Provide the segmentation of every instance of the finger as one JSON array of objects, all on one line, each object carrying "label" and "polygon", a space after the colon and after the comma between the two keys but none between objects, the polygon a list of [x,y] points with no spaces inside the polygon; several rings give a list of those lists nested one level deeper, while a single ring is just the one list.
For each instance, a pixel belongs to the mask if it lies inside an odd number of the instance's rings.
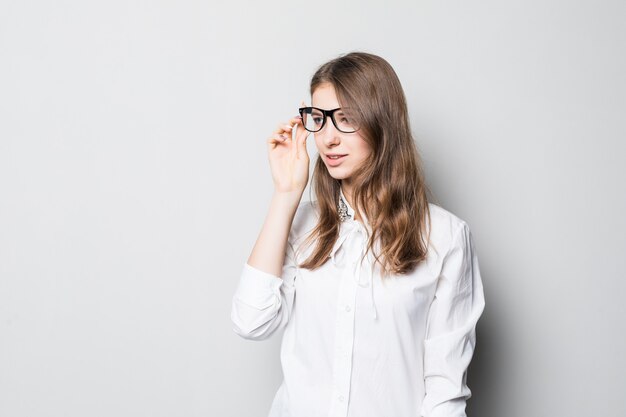
[{"label": "finger", "polygon": [[[304,129],[304,121],[303,116],[306,117],[306,114],[302,114],[304,115],[300,115],[299,118],[300,123],[302,126],[302,130],[306,131],[306,129]],[[303,101],[301,103],[300,107],[307,107],[307,104]]]},{"label": "finger", "polygon": [[276,128],[273,133],[280,134],[285,132],[289,132],[291,129],[291,125],[288,123],[280,123]]},{"label": "finger", "polygon": [[279,142],[285,142],[289,140],[291,140],[291,135],[286,133],[281,133],[283,134],[276,134],[272,135],[272,138]]},{"label": "finger", "polygon": [[283,135],[275,134],[274,133],[267,141],[268,145],[272,147],[270,148],[273,149],[277,146],[286,142],[287,142],[288,138]]},{"label": "finger", "polygon": [[309,133],[304,127],[301,120],[296,124],[296,130],[295,139],[297,151],[296,156],[299,158],[301,158],[308,155],[306,147],[306,139]]},{"label": "finger", "polygon": [[296,139],[297,141],[304,140],[307,138],[310,132],[306,130],[304,126],[303,119],[299,117],[298,120],[296,130]]},{"label": "finger", "polygon": [[280,134],[285,132],[285,129],[288,125],[284,123],[280,123],[282,124],[277,125],[276,129],[272,132],[275,134]]},{"label": "finger", "polygon": [[282,123],[278,125],[276,129],[273,133],[277,133],[279,134],[287,132],[291,133],[293,126],[297,121],[301,120],[300,117],[295,117],[291,119],[290,119],[288,123]]},{"label": "finger", "polygon": [[291,149],[293,155],[297,158],[299,152],[297,144],[297,132],[298,126],[301,122],[300,116],[297,116],[290,119],[289,124],[284,126],[284,133],[278,134],[283,137],[288,137],[283,142],[295,142]]},{"label": "finger", "polygon": [[281,142],[272,137],[267,140],[267,143],[269,150],[272,150],[276,148]]},{"label": "finger", "polygon": [[307,154],[306,141],[307,138],[310,132],[309,132],[300,124],[298,124],[296,136],[296,144],[299,150],[298,156],[301,157],[306,154]]}]

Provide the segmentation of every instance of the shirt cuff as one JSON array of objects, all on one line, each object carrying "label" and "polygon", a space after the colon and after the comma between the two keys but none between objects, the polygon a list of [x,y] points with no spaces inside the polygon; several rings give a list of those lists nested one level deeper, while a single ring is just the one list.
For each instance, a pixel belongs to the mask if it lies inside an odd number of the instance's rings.
[{"label": "shirt cuff", "polygon": [[272,274],[265,272],[253,267],[246,262],[244,266],[236,293],[236,297],[243,302],[258,309],[264,309],[276,304],[276,296],[280,296],[280,288],[283,283],[283,279]]}]

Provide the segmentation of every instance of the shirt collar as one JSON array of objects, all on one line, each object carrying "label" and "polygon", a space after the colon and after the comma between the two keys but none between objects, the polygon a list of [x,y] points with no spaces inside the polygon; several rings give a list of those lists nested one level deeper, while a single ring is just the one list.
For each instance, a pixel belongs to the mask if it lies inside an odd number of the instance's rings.
[{"label": "shirt collar", "polygon": [[338,206],[339,214],[342,221],[349,219],[350,220],[354,220],[354,214],[355,212],[348,202],[347,198],[345,196],[341,187],[340,188],[340,200]]},{"label": "shirt collar", "polygon": [[[342,221],[346,220],[350,220],[355,221],[355,211],[349,203],[343,192],[341,185],[340,188],[340,200],[338,204],[338,208],[340,217]],[[369,223],[366,216],[363,213],[362,215],[365,224],[369,227]]]}]

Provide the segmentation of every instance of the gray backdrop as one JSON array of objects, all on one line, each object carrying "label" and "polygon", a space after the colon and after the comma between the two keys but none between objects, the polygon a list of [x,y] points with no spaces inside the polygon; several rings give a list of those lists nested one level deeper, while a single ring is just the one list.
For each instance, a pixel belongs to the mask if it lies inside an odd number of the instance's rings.
[{"label": "gray backdrop", "polygon": [[[626,356],[624,282],[626,235],[623,156],[626,136],[626,4],[621,1],[542,1],[239,2],[218,6],[208,1],[0,1],[0,415],[4,417],[191,416],[265,416],[281,378],[279,355],[280,334],[265,342],[246,341],[233,334],[229,316],[232,294],[264,219],[273,189],[265,140],[278,123],[295,115],[316,66],[342,53],[360,49],[384,56],[396,69],[408,98],[412,125],[437,202],[468,222],[474,235],[485,286],[486,308],[478,327],[478,345],[468,378],[473,394],[467,414],[480,417],[626,416]],[[314,141],[309,141],[310,156],[317,157]]]}]

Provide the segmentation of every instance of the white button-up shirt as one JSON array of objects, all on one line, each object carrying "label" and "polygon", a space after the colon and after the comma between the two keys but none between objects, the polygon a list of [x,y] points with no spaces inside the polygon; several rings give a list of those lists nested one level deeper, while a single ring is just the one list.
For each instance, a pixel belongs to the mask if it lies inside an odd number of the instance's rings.
[{"label": "white button-up shirt", "polygon": [[472,357],[476,341],[475,328],[484,308],[484,296],[478,262],[471,233],[467,223],[439,206],[430,203],[431,233],[427,259],[407,275],[393,275],[383,282],[370,250],[360,262],[367,245],[366,227],[371,231],[366,218],[364,224],[354,219],[354,211],[341,191],[340,197],[348,207],[348,218],[341,223],[339,236],[326,263],[314,272],[297,266],[312,252],[314,245],[304,248],[298,246],[315,225],[318,217],[316,202],[301,202],[296,212],[289,236],[282,276],[278,277],[245,264],[232,303],[231,317],[234,332],[246,339],[262,340],[284,328],[281,350],[283,381],[275,395],[268,417],[464,417],[467,398],[472,394],[466,383],[466,371]]}]

